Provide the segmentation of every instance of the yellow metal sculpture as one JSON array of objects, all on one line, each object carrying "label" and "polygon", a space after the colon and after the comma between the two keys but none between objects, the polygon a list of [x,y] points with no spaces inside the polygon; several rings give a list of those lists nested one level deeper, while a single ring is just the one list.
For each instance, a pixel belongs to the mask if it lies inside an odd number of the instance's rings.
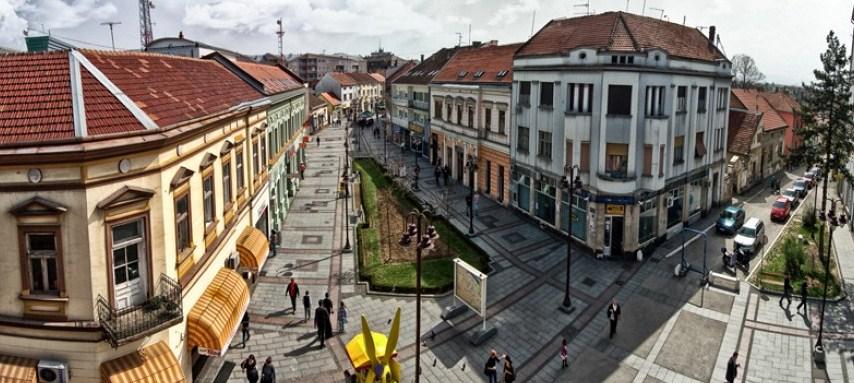
[{"label": "yellow metal sculpture", "polygon": [[360,383],[401,383],[400,365],[395,358],[397,356],[396,345],[399,333],[400,308],[397,308],[388,337],[383,334],[371,331],[364,315],[361,316],[362,333],[355,336],[347,343],[346,351]]}]

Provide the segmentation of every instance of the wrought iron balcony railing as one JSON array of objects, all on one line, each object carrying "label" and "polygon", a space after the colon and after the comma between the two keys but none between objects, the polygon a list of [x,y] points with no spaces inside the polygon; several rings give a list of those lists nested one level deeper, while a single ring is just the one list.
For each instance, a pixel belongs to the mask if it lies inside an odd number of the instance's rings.
[{"label": "wrought iron balcony railing", "polygon": [[113,308],[108,299],[99,295],[97,304],[99,320],[102,328],[106,334],[108,341],[114,348],[147,335],[158,332],[173,325],[181,323],[183,319],[182,302],[182,289],[180,283],[162,273],[157,282],[155,293],[151,298],[141,304],[120,309]]}]

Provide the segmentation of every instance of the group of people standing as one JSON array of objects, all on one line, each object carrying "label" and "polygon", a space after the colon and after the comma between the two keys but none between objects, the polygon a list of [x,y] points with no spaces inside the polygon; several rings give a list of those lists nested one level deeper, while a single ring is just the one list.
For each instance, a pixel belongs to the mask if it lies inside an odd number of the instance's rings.
[{"label": "group of people standing", "polygon": [[[329,338],[333,335],[331,320],[334,305],[327,292],[324,298],[318,301],[318,306],[314,311],[314,327],[317,331],[318,337],[321,347],[325,347],[325,340]],[[291,303],[292,315],[296,315],[297,300],[300,294],[299,285],[292,277],[286,288],[286,293],[290,299]],[[343,332],[345,324],[347,321],[347,309],[343,301],[339,303],[338,314],[338,324],[339,332]],[[304,311],[304,321],[311,319],[311,298],[308,290],[302,298]]]},{"label": "group of people standing", "polygon": [[241,363],[241,368],[246,374],[249,383],[259,383],[259,377],[260,379],[260,383],[275,383],[276,379],[275,369],[272,363],[272,357],[267,357],[261,369],[260,376],[257,367],[257,363],[254,354],[250,354],[247,359]]}]

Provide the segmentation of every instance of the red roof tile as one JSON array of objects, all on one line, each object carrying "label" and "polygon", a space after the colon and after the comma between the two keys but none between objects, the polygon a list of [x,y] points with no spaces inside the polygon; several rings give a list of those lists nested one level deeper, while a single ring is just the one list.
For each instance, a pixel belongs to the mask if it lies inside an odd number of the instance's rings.
[{"label": "red roof tile", "polygon": [[707,37],[697,29],[648,17],[622,12],[607,12],[595,15],[553,20],[548,23],[519,49],[516,57],[562,55],[576,48],[590,48],[603,50],[633,52],[642,52],[655,48],[663,49],[671,56],[697,60],[712,61],[726,58],[719,50],[711,46]]},{"label": "red roof tile", "polygon": [[[489,46],[460,50],[449,60],[434,78],[432,82],[475,83],[512,83],[512,69],[513,56],[522,43],[497,46]],[[504,76],[498,77],[500,72],[504,72]]]},{"label": "red roof tile", "polygon": [[323,98],[323,99],[331,105],[333,106],[337,106],[341,104],[340,100],[333,94],[329,92],[324,92],[319,95]]},{"label": "red roof tile", "polygon": [[88,135],[96,135],[141,130],[146,129],[139,121],[124,105],[120,103],[110,91],[105,87],[85,68],[81,68],[81,80],[83,84],[84,104],[86,115]]},{"label": "red roof tile", "polygon": [[454,47],[452,48],[443,48],[436,52],[432,55],[418,64],[408,72],[398,77],[393,83],[398,84],[415,84],[424,85],[429,84],[444,66],[454,55],[458,51],[468,49],[468,47]]},{"label": "red roof tile", "polygon": [[780,92],[763,92],[762,95],[766,100],[775,110],[779,112],[792,113],[800,110],[800,105],[796,99],[790,94],[782,91]]},{"label": "red roof tile", "polygon": [[386,79],[382,74],[376,73],[370,73],[370,76],[380,83],[384,83]]},{"label": "red roof tile", "polygon": [[752,143],[762,115],[751,112],[745,112],[734,110],[730,110],[729,116],[728,139],[728,151],[740,155],[749,155]]},{"label": "red roof tile", "polygon": [[356,81],[345,73],[341,72],[330,72],[329,75],[338,83],[343,86],[353,86],[358,85]]},{"label": "red roof tile", "polygon": [[250,76],[264,85],[264,92],[268,95],[284,92],[302,87],[300,81],[279,67],[271,65],[261,64],[237,60],[232,62]]},{"label": "red roof tile", "polygon": [[326,106],[326,102],[323,98],[316,96],[312,94],[309,94],[309,105],[312,110],[316,108]]},{"label": "red roof tile", "polygon": [[214,61],[139,52],[114,52],[83,50],[84,55],[154,121],[161,127],[165,127],[189,120],[199,118],[229,109],[242,103],[259,99],[261,95],[235,75]]},{"label": "red roof tile", "polygon": [[768,102],[757,89],[741,89],[735,88],[731,90],[733,98],[738,100],[748,110],[762,114],[761,124],[764,130],[767,131],[784,128],[788,126],[786,122]]}]

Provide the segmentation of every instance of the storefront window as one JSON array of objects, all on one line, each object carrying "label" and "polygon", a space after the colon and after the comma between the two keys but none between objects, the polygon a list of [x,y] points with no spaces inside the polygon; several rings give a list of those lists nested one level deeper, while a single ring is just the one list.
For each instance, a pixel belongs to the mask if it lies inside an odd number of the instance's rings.
[{"label": "storefront window", "polygon": [[[572,196],[572,207],[573,211],[572,216],[572,235],[579,240],[586,241],[587,207],[588,201],[583,197],[577,194]],[[570,219],[569,214],[569,209],[570,205],[569,200],[569,194],[563,191],[561,201],[562,201],[561,212],[561,230],[567,232]]]},{"label": "storefront window", "polygon": [[638,239],[639,244],[654,238],[656,234],[657,210],[657,197],[656,197],[640,202],[640,211]]},{"label": "storefront window", "polygon": [[516,203],[519,208],[525,211],[530,211],[530,178],[526,176],[522,175],[518,175],[519,179],[515,181],[517,188],[517,194]]},{"label": "storefront window", "polygon": [[697,180],[690,183],[689,192],[689,198],[688,202],[689,212],[689,216],[698,213],[701,209],[701,180]]},{"label": "storefront window", "polygon": [[555,197],[556,191],[554,187],[544,183],[537,192],[536,216],[550,224],[555,225]]},{"label": "storefront window", "polygon": [[667,224],[668,228],[672,227],[681,222],[682,221],[683,201],[683,191],[677,188],[669,191],[668,193]]}]

